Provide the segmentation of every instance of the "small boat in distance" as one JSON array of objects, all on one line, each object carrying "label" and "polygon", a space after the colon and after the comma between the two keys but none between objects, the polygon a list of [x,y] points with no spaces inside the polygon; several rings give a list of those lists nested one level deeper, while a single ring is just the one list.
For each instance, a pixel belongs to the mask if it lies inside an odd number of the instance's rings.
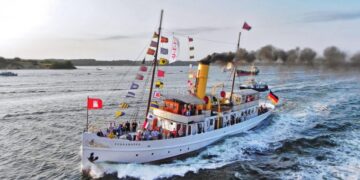
[{"label": "small boat in distance", "polygon": [[7,71],[9,72],[0,72],[0,76],[18,76],[18,74],[11,72]]},{"label": "small boat in distance", "polygon": [[262,82],[256,82],[255,79],[252,79],[248,81],[243,84],[242,84],[238,87],[241,89],[252,89],[259,92],[264,92],[269,90],[268,85]]},{"label": "small boat in distance", "polygon": [[257,68],[258,67],[252,66],[250,70],[237,70],[237,76],[246,76],[255,75],[259,75],[257,74],[261,71]]}]

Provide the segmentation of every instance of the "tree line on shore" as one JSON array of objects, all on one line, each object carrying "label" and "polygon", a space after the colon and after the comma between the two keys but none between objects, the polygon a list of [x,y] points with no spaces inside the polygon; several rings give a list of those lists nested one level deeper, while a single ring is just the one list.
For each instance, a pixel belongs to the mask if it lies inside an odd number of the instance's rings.
[{"label": "tree line on shore", "polygon": [[248,51],[242,48],[237,51],[235,55],[236,63],[254,63],[273,64],[296,65],[307,65],[311,66],[320,65],[324,65],[336,67],[341,66],[347,66],[352,65],[360,66],[360,52],[350,56],[341,50],[337,47],[333,46],[328,47],[323,50],[322,54],[319,54],[314,50],[310,48],[305,48],[301,49],[299,47],[285,51],[272,45],[266,45],[255,51]]},{"label": "tree line on shore", "polygon": [[[310,48],[299,48],[299,47],[288,50],[284,50],[271,45],[267,45],[255,50],[249,51],[241,47],[237,52],[221,53],[214,53],[200,60],[208,59],[221,64],[226,63],[231,61],[235,64],[243,64],[282,65],[295,65],[318,66],[324,65],[336,68],[339,67],[351,67],[355,66],[360,67],[360,52],[353,54],[355,55],[350,56],[346,53],[337,47],[333,46],[326,47],[320,55],[314,50]],[[0,56],[0,69],[75,69],[75,66],[139,66],[143,61],[124,60],[100,61],[93,59],[68,59],[70,60],[58,59],[32,60],[28,59],[24,60],[17,57],[13,59],[6,59]],[[180,61],[175,62],[169,65],[176,66],[182,66],[197,63],[193,61]],[[151,65],[152,61],[148,60],[144,62],[147,65]]]},{"label": "tree line on shore", "polygon": [[0,69],[76,69],[76,68],[72,63],[71,61],[48,60],[24,60],[18,57],[16,57],[13,59],[6,59],[2,57],[0,57]]}]

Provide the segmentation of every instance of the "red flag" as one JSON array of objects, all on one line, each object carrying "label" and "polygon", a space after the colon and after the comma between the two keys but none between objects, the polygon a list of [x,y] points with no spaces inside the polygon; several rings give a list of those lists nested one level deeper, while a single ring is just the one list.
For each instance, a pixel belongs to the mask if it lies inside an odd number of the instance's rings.
[{"label": "red flag", "polygon": [[161,93],[157,91],[155,91],[153,97],[156,98],[160,98],[161,97]]},{"label": "red flag", "polygon": [[154,55],[155,54],[155,50],[154,50],[150,48],[149,48],[147,52],[148,55]]},{"label": "red flag", "polygon": [[158,71],[157,76],[160,77],[164,77],[165,75],[165,71],[159,70]]},{"label": "red flag", "polygon": [[148,129],[149,125],[149,123],[147,119],[146,118],[143,124],[143,129]]},{"label": "red flag", "polygon": [[244,29],[248,31],[251,30],[252,27],[248,24],[246,23],[248,22],[244,22],[243,26],[243,30]]},{"label": "red flag", "polygon": [[144,76],[140,74],[136,74],[136,79],[139,80],[143,80],[144,78]]},{"label": "red flag", "polygon": [[147,67],[145,66],[140,66],[139,70],[143,72],[146,72],[147,71]]},{"label": "red flag", "polygon": [[97,98],[88,98],[87,103],[87,108],[90,109],[101,109],[102,107],[102,100]]},{"label": "red flag", "polygon": [[160,40],[162,43],[168,43],[168,39],[169,38],[162,36]]},{"label": "red flag", "polygon": [[189,37],[188,36],[188,41],[191,42],[193,42],[193,38]]}]

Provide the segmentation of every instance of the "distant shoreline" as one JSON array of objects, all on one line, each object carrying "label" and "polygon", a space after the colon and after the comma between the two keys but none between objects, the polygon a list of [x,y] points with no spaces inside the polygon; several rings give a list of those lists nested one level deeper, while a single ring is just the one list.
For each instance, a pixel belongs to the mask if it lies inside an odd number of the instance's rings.
[{"label": "distant shoreline", "polygon": [[[0,70],[6,70],[27,69],[31,70],[42,69],[76,69],[76,66],[80,67],[83,66],[139,66],[143,64],[143,61],[123,60],[104,60],[86,59],[45,59],[43,60],[25,59],[16,58],[12,59],[7,59],[0,57]],[[333,64],[317,64],[295,63],[289,63],[267,62],[256,61],[252,63],[244,62],[239,63],[238,67],[255,65],[258,66],[272,66],[295,67],[300,66],[316,68],[343,69],[357,69],[359,68],[358,64],[345,63]],[[198,64],[198,61],[183,61],[179,60],[165,66],[188,66],[191,64],[195,66]],[[152,66],[152,61],[145,61],[144,64],[146,66]],[[220,64],[214,63],[215,66]],[[219,66],[226,66],[224,64]]]},{"label": "distant shoreline", "polygon": [[55,60],[23,60],[19,58],[9,59],[1,58],[0,56],[0,69],[10,69],[8,70],[15,69],[76,69],[76,68],[71,61],[67,61],[61,60],[63,61]]}]

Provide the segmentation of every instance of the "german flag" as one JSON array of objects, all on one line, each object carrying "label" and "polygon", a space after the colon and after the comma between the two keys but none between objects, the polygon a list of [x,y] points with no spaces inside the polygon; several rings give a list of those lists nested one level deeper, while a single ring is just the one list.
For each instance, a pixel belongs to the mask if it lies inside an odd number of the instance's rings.
[{"label": "german flag", "polygon": [[268,93],[268,98],[275,106],[277,104],[279,100],[278,96],[277,96],[270,90],[269,95]]}]

